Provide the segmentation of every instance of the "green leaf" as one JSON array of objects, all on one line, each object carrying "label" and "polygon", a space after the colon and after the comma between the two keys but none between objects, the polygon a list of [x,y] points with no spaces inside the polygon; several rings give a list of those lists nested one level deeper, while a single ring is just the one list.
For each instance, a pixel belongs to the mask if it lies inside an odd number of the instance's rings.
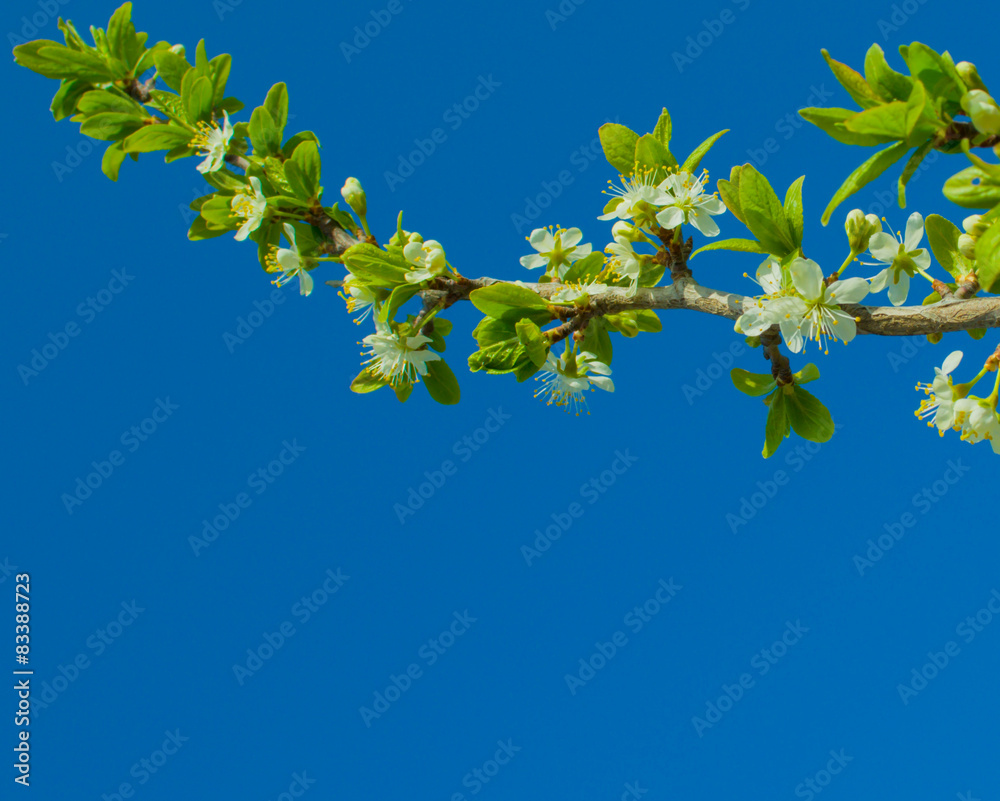
[{"label": "green leaf", "polygon": [[693,174],[697,169],[702,159],[721,136],[728,132],[729,129],[724,129],[709,137],[696,147],[680,167],[681,171],[686,171]]},{"label": "green leaf", "polygon": [[91,114],[106,112],[126,113],[141,116],[149,116],[142,106],[130,98],[104,90],[95,89],[86,92],[80,97],[77,107],[80,113]]},{"label": "green leaf", "polygon": [[898,201],[900,208],[905,208],[906,199],[905,194],[906,186],[913,175],[916,171],[923,160],[933,147],[933,140],[928,140],[913,152],[908,160],[898,181]]},{"label": "green leaf", "polygon": [[193,135],[191,131],[171,123],[149,125],[145,126],[129,136],[123,141],[124,152],[131,153],[152,152],[158,150],[168,150],[189,142]]},{"label": "green leaf", "polygon": [[866,55],[865,64],[865,77],[868,84],[883,100],[905,100],[909,97],[913,87],[912,79],[894,70],[888,65],[881,47],[877,44],[873,44]]},{"label": "green leaf", "polygon": [[227,232],[229,229],[210,225],[203,217],[199,216],[193,222],[188,232],[188,238],[193,241],[212,238],[220,236]]},{"label": "green leaf", "polygon": [[932,49],[918,41],[908,46],[900,46],[899,50],[913,77],[917,78],[926,88],[931,95],[943,97],[957,104],[965,90],[957,73],[953,75],[944,62],[941,56]]},{"label": "green leaf", "polygon": [[635,150],[639,137],[636,133],[625,126],[615,123],[606,123],[599,128],[599,136],[606,159],[618,172],[627,177],[633,174],[635,159]]},{"label": "green leaf", "polygon": [[94,87],[90,82],[77,80],[69,81],[63,80],[49,105],[55,121],[61,120],[76,114],[81,97]]},{"label": "green leaf", "polygon": [[187,120],[192,123],[199,121],[208,121],[212,119],[213,96],[213,89],[211,81],[206,77],[197,75],[193,71],[186,76],[182,93],[182,99],[187,115]]},{"label": "green leaf", "polygon": [[471,291],[469,298],[474,306],[488,316],[510,322],[514,322],[526,317],[540,324],[547,322],[552,318],[547,308],[546,301],[534,292],[526,288],[507,283],[498,283]]},{"label": "green leaf", "polygon": [[460,388],[456,377],[451,369],[443,359],[426,362],[427,372],[423,377],[423,381],[431,397],[439,403],[446,405],[458,404],[460,397]]},{"label": "green leaf", "polygon": [[393,289],[387,302],[383,304],[380,310],[379,319],[384,322],[393,320],[398,309],[415,296],[420,290],[420,286],[416,284],[400,284]]},{"label": "green leaf", "polygon": [[988,333],[989,329],[967,329],[966,331],[972,339],[976,340],[980,340]]},{"label": "green leaf", "polygon": [[132,113],[107,112],[94,114],[88,117],[81,123],[80,132],[83,134],[99,140],[120,140],[144,127],[143,118]]},{"label": "green leaf", "polygon": [[540,368],[545,363],[549,348],[549,342],[542,333],[538,325],[529,320],[520,320],[515,325],[517,336],[529,358],[536,367]]},{"label": "green leaf", "polygon": [[254,109],[251,116],[249,127],[249,134],[254,150],[254,155],[263,156],[273,155],[280,150],[280,141],[277,129],[273,118],[267,109],[262,106]]},{"label": "green leaf", "polygon": [[900,101],[894,101],[857,113],[843,122],[848,131],[880,138],[884,141],[901,140],[907,140],[910,132],[908,125],[908,106],[906,102]]},{"label": "green leaf", "polygon": [[167,49],[159,52],[154,56],[154,62],[157,72],[157,77],[163,81],[167,86],[176,92],[180,92],[185,74],[192,68],[185,57]]},{"label": "green leaf", "polygon": [[739,191],[741,167],[732,166],[729,180],[721,179],[716,183],[722,200],[729,210],[746,226],[746,221],[740,204],[739,195]]},{"label": "green leaf", "polygon": [[634,158],[635,165],[640,169],[644,168],[655,172],[652,183],[659,183],[667,175],[667,169],[677,165],[676,160],[667,148],[656,138],[651,134],[647,134],[637,139]]},{"label": "green leaf", "polygon": [[805,176],[803,175],[791,184],[787,190],[783,205],[784,215],[791,230],[793,242],[796,247],[801,247],[804,229],[804,213],[802,199],[802,186]]},{"label": "green leaf", "polygon": [[101,170],[111,181],[117,181],[120,167],[125,158],[126,154],[122,147],[120,142],[113,142],[105,151],[102,160]]},{"label": "green leaf", "polygon": [[126,2],[115,11],[109,21],[107,32],[108,45],[111,54],[130,67],[133,62],[131,56],[136,52],[135,29],[131,21],[131,2]]},{"label": "green leaf", "polygon": [[593,251],[588,255],[574,262],[564,276],[562,280],[564,283],[575,282],[587,283],[598,275],[604,268],[606,257],[604,253],[600,251]]},{"label": "green leaf", "polygon": [[388,252],[368,243],[357,243],[344,252],[342,259],[348,270],[370,285],[390,287],[405,283],[404,274],[412,269],[400,252]]},{"label": "green leaf", "polygon": [[288,97],[286,83],[280,82],[273,85],[268,92],[263,104],[271,116],[274,126],[278,133],[279,142],[287,122],[288,114]]},{"label": "green leaf", "polygon": [[773,390],[777,385],[772,375],[752,373],[740,368],[733,368],[730,372],[731,379],[738,390],[750,396],[759,396],[767,394]]},{"label": "green leaf", "polygon": [[655,333],[662,331],[662,322],[654,310],[647,309],[633,311],[639,332],[650,332]]},{"label": "green leaf", "polygon": [[772,457],[788,434],[790,429],[786,411],[786,396],[780,388],[774,391],[765,401],[769,407],[765,430],[765,444],[761,454],[766,458]]},{"label": "green leaf", "polygon": [[221,104],[225,98],[225,90],[231,70],[232,58],[230,54],[221,54],[213,58],[210,63],[212,76],[211,81],[213,89],[212,104],[214,106]]},{"label": "green leaf", "polygon": [[308,140],[298,145],[289,160],[298,167],[309,190],[307,197],[318,197],[320,189],[321,169],[321,162],[316,143]]},{"label": "green leaf", "polygon": [[993,178],[977,166],[973,165],[952,176],[945,182],[943,190],[945,196],[954,203],[965,208],[983,209],[995,206],[1000,202],[1000,182]]},{"label": "green leaf", "polygon": [[768,252],[780,257],[787,255],[795,249],[796,245],[782,205],[774,191],[766,179],[751,164],[745,164],[741,170],[739,182],[740,205],[748,227],[760,242],[767,248]]},{"label": "green leaf", "polygon": [[812,363],[808,363],[799,371],[793,374],[794,381],[796,385],[800,385],[806,383],[816,380],[820,377],[820,372],[817,366]]},{"label": "green leaf", "polygon": [[389,381],[365,368],[359,374],[352,382],[350,389],[356,393],[363,394],[368,393],[389,385]]},{"label": "green leaf", "polygon": [[868,133],[857,133],[846,126],[846,121],[858,115],[858,112],[840,108],[810,108],[802,109],[798,112],[804,119],[822,130],[832,138],[839,142],[850,145],[871,146],[894,141],[899,137],[884,135],[876,135]]},{"label": "green leaf", "polygon": [[[116,77],[106,62],[94,53],[77,51],[52,42],[50,46],[42,46],[27,61],[17,60],[23,65],[50,78],[76,79],[99,83],[109,82]],[[21,48],[27,47],[33,43],[15,48],[15,58]]]},{"label": "green leaf", "polygon": [[517,338],[517,333],[512,323],[486,316],[476,327],[473,331],[473,335],[481,349],[497,343]]},{"label": "green leaf", "polygon": [[958,248],[958,240],[961,233],[960,229],[944,217],[936,214],[926,216],[925,227],[930,247],[938,263],[952,275],[956,280],[972,271],[974,265],[962,255]]},{"label": "green leaf", "polygon": [[839,204],[883,173],[890,166],[900,160],[910,148],[906,142],[897,142],[872,156],[851,173],[834,195],[824,211],[821,221],[824,226],[828,224],[831,215]]},{"label": "green leaf", "polygon": [[867,109],[878,105],[882,101],[861,75],[847,65],[833,59],[829,54],[827,50],[823,49],[822,54],[834,75],[848,93],[862,108]]},{"label": "green leaf", "polygon": [[583,342],[583,350],[594,353],[598,360],[610,366],[612,362],[613,348],[606,322],[602,319],[596,318],[591,320],[586,329]]},{"label": "green leaf", "polygon": [[604,321],[609,325],[611,329],[629,338],[637,336],[639,331],[636,319],[633,312],[627,311],[614,314],[607,314],[603,316]]},{"label": "green leaf", "polygon": [[1000,223],[993,223],[978,239],[976,245],[976,270],[981,286],[987,291],[993,293],[1000,293]]},{"label": "green leaf", "polygon": [[521,360],[528,358],[523,345],[516,338],[490,345],[471,354],[468,360],[470,369],[473,373],[483,369],[492,374],[500,374],[513,372]]},{"label": "green leaf", "polygon": [[296,134],[288,140],[282,148],[281,153],[285,158],[289,158],[299,144],[305,141],[313,141],[319,146],[319,140],[313,132],[309,131],[305,131]]},{"label": "green leaf", "polygon": [[701,252],[719,250],[727,250],[751,253],[764,254],[770,252],[760,243],[755,240],[745,239],[727,239],[712,242],[694,251],[689,258],[693,258]]},{"label": "green leaf", "polygon": [[672,134],[672,125],[670,116],[666,108],[663,108],[652,133],[655,138],[663,145],[669,149],[669,145]]},{"label": "green leaf", "polygon": [[397,398],[401,403],[406,401],[412,392],[413,390],[413,384],[407,381],[402,381],[391,387],[393,390]]},{"label": "green leaf", "polygon": [[800,436],[807,440],[820,443],[828,441],[834,434],[834,424],[829,411],[815,396],[798,386],[794,386],[793,393],[787,396],[786,411],[792,429]]}]

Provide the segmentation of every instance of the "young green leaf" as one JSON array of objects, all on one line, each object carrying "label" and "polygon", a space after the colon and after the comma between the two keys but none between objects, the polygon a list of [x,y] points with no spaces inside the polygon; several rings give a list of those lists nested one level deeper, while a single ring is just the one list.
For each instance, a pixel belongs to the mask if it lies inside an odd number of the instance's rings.
[{"label": "young green leaf", "polygon": [[734,385],[739,391],[750,396],[759,396],[764,395],[774,390],[777,385],[771,374],[759,374],[749,372],[740,368],[734,368],[729,372]]},{"label": "young green leaf", "polygon": [[861,75],[847,65],[833,59],[826,49],[820,51],[837,80],[842,84],[849,94],[864,110],[878,105],[882,101]]},{"label": "young green leaf", "polygon": [[618,172],[625,176],[629,176],[633,173],[635,161],[635,150],[639,137],[636,133],[625,126],[615,123],[605,123],[599,129],[598,133],[606,159]]},{"label": "young green leaf", "polygon": [[821,219],[823,226],[827,225],[833,212],[839,204],[879,176],[890,166],[900,160],[910,148],[906,142],[897,142],[872,156],[852,172],[833,196],[826,208]]},{"label": "young green leaf", "polygon": [[778,448],[789,433],[790,428],[786,412],[786,394],[778,387],[765,401],[769,408],[765,429],[765,442],[762,454],[764,458],[769,458],[774,455]]},{"label": "young green leaf", "polygon": [[458,404],[460,397],[460,388],[456,377],[451,369],[443,359],[426,362],[427,372],[423,377],[423,382],[432,398],[439,403],[446,405]]},{"label": "young green leaf", "polygon": [[689,258],[693,258],[700,253],[705,251],[726,250],[761,254],[765,254],[769,252],[761,243],[755,240],[734,238],[712,242],[694,251]]},{"label": "young green leaf", "polygon": [[672,133],[672,125],[670,116],[666,108],[663,109],[652,133],[655,138],[666,147],[669,147]]},{"label": "young green leaf", "polygon": [[987,291],[993,293],[1000,293],[1000,223],[994,223],[977,240],[975,252],[977,276],[982,287]]},{"label": "young green leaf", "polygon": [[729,129],[724,129],[709,137],[696,147],[680,167],[681,171],[686,171],[692,174],[697,170],[702,159],[721,136],[728,132]]},{"label": "young green leaf", "polygon": [[793,394],[787,395],[786,410],[791,428],[800,436],[807,440],[820,443],[828,441],[834,434],[834,424],[829,411],[815,396],[798,386],[794,386]]}]

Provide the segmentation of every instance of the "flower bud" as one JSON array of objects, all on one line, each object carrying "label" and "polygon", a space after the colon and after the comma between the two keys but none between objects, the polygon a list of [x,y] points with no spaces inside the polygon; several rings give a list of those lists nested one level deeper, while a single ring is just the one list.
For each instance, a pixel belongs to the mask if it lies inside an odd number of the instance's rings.
[{"label": "flower bud", "polygon": [[986,91],[986,87],[982,81],[974,64],[966,61],[963,61],[956,64],[957,71],[969,90],[977,90]]},{"label": "flower bud", "polygon": [[988,134],[1000,134],[1000,108],[992,97],[984,91],[976,89],[969,92],[962,97],[962,106],[978,131]]},{"label": "flower bud", "polygon": [[412,242],[419,243],[423,243],[423,238],[418,232],[409,232],[404,230],[401,237],[398,232],[391,237],[389,244],[394,246],[403,247]]},{"label": "flower bud", "polygon": [[874,234],[881,231],[881,223],[876,215],[872,214],[865,215],[860,209],[854,209],[847,216],[845,223],[845,231],[848,237],[851,251],[856,254],[864,252],[868,248],[870,239]]},{"label": "flower bud", "polygon": [[974,214],[964,219],[962,223],[965,232],[976,239],[983,234],[989,227],[989,223],[982,223],[982,214]]},{"label": "flower bud", "polygon": [[366,214],[366,197],[363,189],[359,181],[355,178],[349,176],[341,190],[341,194],[344,199],[360,218],[364,218]]},{"label": "flower bud", "polygon": [[643,236],[641,231],[626,221],[620,220],[613,225],[612,232],[613,239],[623,238],[632,243],[642,240]]},{"label": "flower bud", "polygon": [[959,251],[966,259],[973,260],[975,259],[976,239],[972,236],[968,234],[961,234],[958,238],[957,246]]}]

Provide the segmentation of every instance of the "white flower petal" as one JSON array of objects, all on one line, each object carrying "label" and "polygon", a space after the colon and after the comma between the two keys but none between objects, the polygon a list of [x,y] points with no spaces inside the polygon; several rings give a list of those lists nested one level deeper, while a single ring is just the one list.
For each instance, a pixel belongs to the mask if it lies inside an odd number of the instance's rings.
[{"label": "white flower petal", "polygon": [[908,251],[916,250],[923,236],[924,230],[924,222],[922,216],[919,212],[914,212],[910,216],[907,222],[904,237],[905,248]]}]

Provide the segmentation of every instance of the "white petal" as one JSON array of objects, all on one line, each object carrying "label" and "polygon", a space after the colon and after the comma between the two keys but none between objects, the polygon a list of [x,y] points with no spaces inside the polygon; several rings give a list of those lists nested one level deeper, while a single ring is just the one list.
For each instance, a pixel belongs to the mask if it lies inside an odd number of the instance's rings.
[{"label": "white petal", "polygon": [[554,247],[555,241],[553,236],[550,230],[545,228],[540,228],[532,231],[528,241],[533,248],[540,252],[546,252],[551,251]]},{"label": "white petal", "polygon": [[946,358],[941,368],[941,372],[945,375],[949,375],[957,368],[963,357],[963,351],[954,351]]},{"label": "white petal", "polygon": [[726,212],[726,208],[723,202],[718,197],[710,196],[701,201],[698,206],[709,214],[716,215]]},{"label": "white petal", "polygon": [[719,234],[720,230],[718,226],[708,213],[697,207],[691,215],[691,223],[704,235],[708,237],[713,237]]},{"label": "white petal", "polygon": [[656,215],[657,222],[663,227],[667,229],[675,228],[683,223],[684,216],[681,210],[675,207],[667,207]]},{"label": "white petal", "polygon": [[794,286],[804,297],[811,300],[819,298],[824,288],[822,270],[816,262],[810,259],[796,258],[791,264],[790,269]]},{"label": "white petal", "polygon": [[582,231],[578,228],[570,228],[562,232],[561,237],[562,249],[568,249],[579,243],[583,237]]},{"label": "white petal", "polygon": [[880,272],[870,280],[870,291],[874,293],[882,291],[885,287],[889,280],[890,270],[888,267]]},{"label": "white petal", "polygon": [[856,323],[853,317],[841,311],[834,311],[833,313],[837,323],[832,328],[833,332],[837,338],[841,340],[845,343],[849,342],[855,338],[857,330]]},{"label": "white petal", "polygon": [[909,288],[910,280],[910,276],[905,271],[901,271],[896,275],[897,281],[889,286],[888,295],[891,303],[895,306],[899,306],[905,303]]},{"label": "white petal", "polygon": [[836,304],[845,303],[859,303],[869,292],[869,286],[865,279],[858,277],[853,277],[843,280],[834,282],[828,289],[828,295]]},{"label": "white petal", "polygon": [[908,219],[905,231],[904,238],[905,247],[907,251],[915,250],[919,244],[923,236],[924,228],[924,222],[920,212],[914,212]]},{"label": "white petal", "polygon": [[520,258],[520,262],[522,266],[528,269],[536,269],[545,266],[549,263],[545,258],[538,254],[532,254]]},{"label": "white petal", "polygon": [[900,244],[897,239],[890,234],[885,232],[881,232],[873,234],[869,242],[869,251],[877,260],[887,263],[891,263],[898,253]]},{"label": "white petal", "polygon": [[913,261],[917,266],[926,271],[930,267],[931,261],[930,255],[926,249],[922,249],[910,254]]},{"label": "white petal", "polygon": [[302,269],[299,273],[300,295],[307,296],[313,291],[314,282],[312,276],[307,272]]},{"label": "white petal", "polygon": [[288,249],[282,248],[277,250],[276,259],[278,263],[285,272],[292,272],[300,268],[300,261],[298,255],[295,251]]},{"label": "white petal", "polygon": [[590,382],[595,386],[605,391],[614,392],[614,385],[612,379],[605,376],[595,376],[589,378]]}]

